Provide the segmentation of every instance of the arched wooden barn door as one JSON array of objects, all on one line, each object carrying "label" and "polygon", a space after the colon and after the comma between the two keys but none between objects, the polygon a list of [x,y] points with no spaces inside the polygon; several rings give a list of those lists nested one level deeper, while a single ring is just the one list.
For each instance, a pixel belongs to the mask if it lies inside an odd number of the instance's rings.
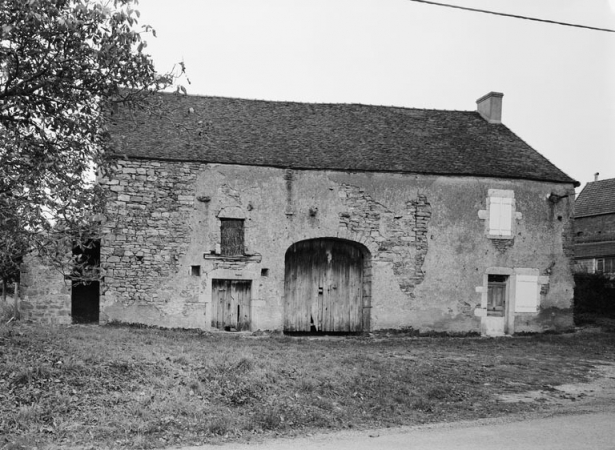
[{"label": "arched wooden barn door", "polygon": [[303,241],[293,244],[286,253],[285,262],[285,295],[284,330],[291,332],[362,332],[363,302],[363,285],[364,253],[358,244],[341,240],[324,238]]}]

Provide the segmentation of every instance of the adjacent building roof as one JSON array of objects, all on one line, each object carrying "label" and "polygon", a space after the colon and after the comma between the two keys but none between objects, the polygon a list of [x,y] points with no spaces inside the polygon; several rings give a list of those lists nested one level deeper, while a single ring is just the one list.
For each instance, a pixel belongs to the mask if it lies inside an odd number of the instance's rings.
[{"label": "adjacent building roof", "polygon": [[575,201],[575,218],[588,216],[592,216],[606,214],[615,214],[615,178],[587,183]]},{"label": "adjacent building roof", "polygon": [[119,112],[114,118],[117,155],[138,158],[264,166],[298,169],[327,169],[332,170],[480,176],[525,179],[578,184],[502,124],[490,124],[475,111],[450,111],[362,105],[358,104],[318,104],[164,94],[160,97],[165,113]]}]

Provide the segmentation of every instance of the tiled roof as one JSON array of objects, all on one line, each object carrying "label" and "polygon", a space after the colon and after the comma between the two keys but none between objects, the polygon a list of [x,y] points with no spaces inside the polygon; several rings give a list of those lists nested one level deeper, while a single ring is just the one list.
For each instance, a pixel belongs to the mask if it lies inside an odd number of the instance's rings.
[{"label": "tiled roof", "polygon": [[587,183],[575,201],[575,217],[589,216],[615,213],[615,178]]},{"label": "tiled roof", "polygon": [[117,154],[135,158],[194,161],[302,169],[325,169],[351,171],[394,172],[517,178],[568,183],[575,182],[502,124],[489,124],[477,112],[432,110],[350,104],[315,104],[162,94],[162,99],[167,115],[149,115],[144,112],[118,113],[113,119],[116,125],[111,129],[116,139]]}]

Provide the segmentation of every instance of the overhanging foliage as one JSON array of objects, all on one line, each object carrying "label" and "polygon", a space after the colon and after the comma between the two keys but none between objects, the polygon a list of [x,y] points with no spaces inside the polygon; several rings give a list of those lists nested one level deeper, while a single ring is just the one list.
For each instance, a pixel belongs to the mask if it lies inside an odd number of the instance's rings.
[{"label": "overhanging foliage", "polygon": [[[93,183],[95,167],[102,174],[110,168],[110,140],[107,128],[108,117],[117,104],[139,107],[146,105],[148,94],[169,86],[174,80],[173,74],[159,75],[155,72],[153,61],[144,51],[146,46],[143,35],[154,31],[148,26],[138,27],[139,12],[134,9],[134,0],[0,0],[0,227],[3,231],[0,237],[0,260],[20,260],[25,242],[48,254],[56,253],[70,241],[89,241],[95,233],[96,217],[102,211],[104,198]],[[2,277],[8,276],[8,269],[0,268]]]}]

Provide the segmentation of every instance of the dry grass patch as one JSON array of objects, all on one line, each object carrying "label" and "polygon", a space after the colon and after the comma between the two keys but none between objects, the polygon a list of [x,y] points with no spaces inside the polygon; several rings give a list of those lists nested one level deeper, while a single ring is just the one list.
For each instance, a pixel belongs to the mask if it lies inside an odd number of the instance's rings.
[{"label": "dry grass patch", "polygon": [[590,379],[596,361],[614,361],[615,334],[571,335],[548,335],[503,339],[457,338],[357,337],[328,339],[294,338],[276,335],[259,337],[243,334],[207,333],[192,331],[87,326],[45,327],[20,324],[0,329],[0,444],[83,446],[96,443],[96,447],[149,448],[243,439],[270,433],[289,434],[327,429],[380,427],[482,418],[545,408],[544,402],[506,403],[498,400],[500,393],[518,393]]}]

